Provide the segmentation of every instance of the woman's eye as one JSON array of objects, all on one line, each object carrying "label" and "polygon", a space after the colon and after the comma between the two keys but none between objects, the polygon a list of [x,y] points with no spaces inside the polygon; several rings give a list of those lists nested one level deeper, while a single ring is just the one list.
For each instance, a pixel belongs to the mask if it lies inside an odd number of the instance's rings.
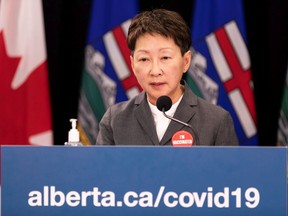
[{"label": "woman's eye", "polygon": [[144,62],[148,60],[147,58],[141,58],[138,60]]},{"label": "woman's eye", "polygon": [[167,60],[171,58],[167,56],[165,56],[161,58],[164,60]]}]

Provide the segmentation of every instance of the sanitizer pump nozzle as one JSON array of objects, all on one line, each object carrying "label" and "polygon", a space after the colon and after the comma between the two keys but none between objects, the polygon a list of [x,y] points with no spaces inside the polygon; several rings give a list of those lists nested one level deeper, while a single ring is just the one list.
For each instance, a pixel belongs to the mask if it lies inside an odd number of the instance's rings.
[{"label": "sanitizer pump nozzle", "polygon": [[65,142],[65,145],[72,146],[82,146],[82,143],[80,143],[80,137],[79,132],[76,127],[76,125],[77,119],[70,119],[71,125],[72,123],[72,127],[69,131],[68,136],[68,142]]}]

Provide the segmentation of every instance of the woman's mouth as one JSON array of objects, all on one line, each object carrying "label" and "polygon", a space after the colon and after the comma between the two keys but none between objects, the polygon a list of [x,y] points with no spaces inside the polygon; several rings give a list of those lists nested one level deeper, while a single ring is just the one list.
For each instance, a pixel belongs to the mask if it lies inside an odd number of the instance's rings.
[{"label": "woman's mouth", "polygon": [[153,82],[149,84],[152,85],[154,87],[160,87],[164,85],[164,83],[162,82]]}]

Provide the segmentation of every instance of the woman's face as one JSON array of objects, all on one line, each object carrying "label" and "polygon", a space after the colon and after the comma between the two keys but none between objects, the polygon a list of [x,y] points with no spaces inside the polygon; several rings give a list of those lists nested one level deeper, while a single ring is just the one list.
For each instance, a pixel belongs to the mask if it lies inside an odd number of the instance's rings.
[{"label": "woman's face", "polygon": [[132,68],[137,79],[142,88],[147,93],[148,99],[151,103],[155,105],[158,98],[163,95],[169,96],[174,104],[179,99],[183,92],[180,83],[182,76],[187,70],[190,64],[191,58],[191,51],[187,51],[182,57],[180,47],[177,46],[172,38],[168,38],[158,34],[150,35],[152,34],[145,34],[138,38],[135,46],[134,55],[130,57]]}]

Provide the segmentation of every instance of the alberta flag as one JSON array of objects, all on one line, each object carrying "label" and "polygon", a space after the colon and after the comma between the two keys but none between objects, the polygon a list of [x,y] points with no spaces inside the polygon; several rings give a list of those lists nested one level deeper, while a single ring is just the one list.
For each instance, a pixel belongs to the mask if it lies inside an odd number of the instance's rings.
[{"label": "alberta flag", "polygon": [[138,11],[138,6],[137,1],[125,0],[120,1],[116,0],[94,0],[91,13],[90,27],[85,52],[85,62],[82,75],[82,80],[78,112],[78,129],[80,130],[81,142],[87,145],[94,145],[98,132],[98,124],[107,108],[112,104],[129,99],[139,93],[141,89],[136,79],[130,66],[130,52],[126,43],[126,38],[131,19]]},{"label": "alberta flag", "polygon": [[195,93],[209,101],[220,106],[229,111],[233,119],[240,145],[245,146],[249,146],[258,145],[257,126],[253,88],[253,84],[251,75],[249,54],[246,45],[246,35],[242,0],[215,0],[211,1],[195,0],[194,9],[194,15],[192,23],[192,47],[193,54],[191,67],[189,69],[187,79],[188,83]]},{"label": "alberta flag", "polygon": [[288,146],[288,65],[287,63],[286,81],[285,83],[283,96],[282,103],[280,111],[279,123],[278,134],[278,145],[283,146]]},{"label": "alberta flag", "polygon": [[0,144],[18,144],[51,145],[53,141],[50,100],[46,54],[45,36],[44,27],[42,5],[42,0],[0,0],[0,99],[1,103],[0,112]]}]

